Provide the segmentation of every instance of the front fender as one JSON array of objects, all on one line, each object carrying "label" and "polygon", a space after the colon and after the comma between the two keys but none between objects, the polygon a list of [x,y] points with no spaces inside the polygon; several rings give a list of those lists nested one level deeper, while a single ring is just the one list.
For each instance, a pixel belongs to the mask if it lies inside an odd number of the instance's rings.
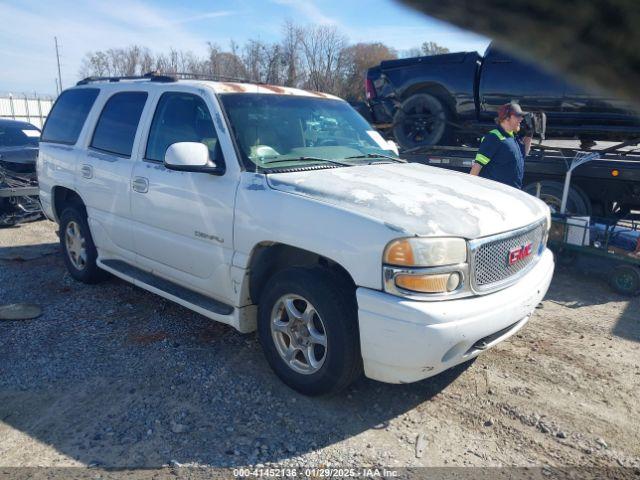
[{"label": "front fender", "polygon": [[381,221],[314,199],[272,189],[268,185],[264,175],[247,173],[242,175],[237,196],[234,229],[234,248],[238,254],[248,264],[251,253],[257,244],[270,242],[286,244],[321,255],[338,263],[351,275],[356,285],[378,290],[382,288],[382,259],[383,251],[388,242],[407,233]]}]

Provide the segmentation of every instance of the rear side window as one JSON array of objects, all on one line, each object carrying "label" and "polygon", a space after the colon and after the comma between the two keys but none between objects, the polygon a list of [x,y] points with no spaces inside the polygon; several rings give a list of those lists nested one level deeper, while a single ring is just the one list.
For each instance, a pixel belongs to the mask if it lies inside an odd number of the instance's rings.
[{"label": "rear side window", "polygon": [[99,89],[91,89],[85,88],[65,91],[60,95],[48,117],[42,134],[41,141],[46,142],[69,144],[75,144],[81,131],[87,117],[99,92]]},{"label": "rear side window", "polygon": [[103,109],[95,129],[91,144],[93,148],[118,155],[127,157],[131,156],[132,149],[137,128],[147,97],[147,92],[121,92],[110,97]]}]

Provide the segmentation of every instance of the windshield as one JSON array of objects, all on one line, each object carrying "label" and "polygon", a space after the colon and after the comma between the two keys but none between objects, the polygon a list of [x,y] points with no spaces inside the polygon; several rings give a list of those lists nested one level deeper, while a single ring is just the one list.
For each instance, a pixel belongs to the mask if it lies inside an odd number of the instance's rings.
[{"label": "windshield", "polygon": [[39,136],[40,138],[40,132],[37,128],[28,126],[21,127],[11,126],[0,126],[0,147],[38,146]]},{"label": "windshield", "polygon": [[388,156],[397,157],[389,144],[347,103],[340,100],[288,95],[232,93],[220,95],[238,145],[248,167],[254,165],[261,168],[287,168],[313,164],[348,165],[364,161],[370,162],[380,154],[379,161],[389,161]]}]

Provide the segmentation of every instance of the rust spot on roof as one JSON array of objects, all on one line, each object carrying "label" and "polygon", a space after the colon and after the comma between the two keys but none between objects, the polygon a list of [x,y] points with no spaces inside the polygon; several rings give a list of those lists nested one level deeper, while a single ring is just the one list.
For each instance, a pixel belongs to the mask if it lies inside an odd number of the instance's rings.
[{"label": "rust spot on roof", "polygon": [[315,95],[319,96],[323,98],[329,98],[329,96],[324,93],[316,91],[311,91],[309,92]]},{"label": "rust spot on roof", "polygon": [[226,82],[222,82],[222,84],[230,89],[235,92],[244,92],[245,90],[243,87],[235,83]]},{"label": "rust spot on roof", "polygon": [[259,86],[269,91],[280,94],[285,94],[286,90],[282,87],[274,85],[263,84]]}]

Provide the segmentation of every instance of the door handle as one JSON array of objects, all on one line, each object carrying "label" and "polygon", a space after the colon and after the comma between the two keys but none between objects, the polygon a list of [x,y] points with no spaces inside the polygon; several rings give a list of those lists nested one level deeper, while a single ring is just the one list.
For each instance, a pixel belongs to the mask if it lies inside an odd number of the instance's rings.
[{"label": "door handle", "polygon": [[147,193],[149,188],[149,186],[148,179],[143,177],[134,177],[133,181],[132,182],[132,189],[137,192],[140,193]]},{"label": "door handle", "polygon": [[89,179],[93,178],[93,168],[89,165],[85,165],[87,164],[81,166],[80,170],[82,175],[82,177]]}]

